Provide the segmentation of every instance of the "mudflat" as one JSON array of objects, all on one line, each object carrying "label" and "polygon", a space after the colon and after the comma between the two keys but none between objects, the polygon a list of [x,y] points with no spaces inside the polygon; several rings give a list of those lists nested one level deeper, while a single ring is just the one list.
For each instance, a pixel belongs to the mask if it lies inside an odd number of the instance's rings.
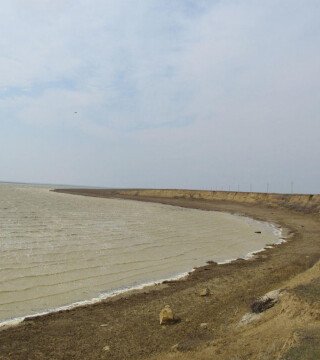
[{"label": "mudflat", "polygon": [[[185,198],[142,196],[134,192],[123,194],[108,191],[62,190],[80,195],[124,198],[206,210],[212,210],[243,214],[259,220],[275,222],[287,230],[287,241],[277,246],[270,247],[250,260],[238,260],[222,265],[211,263],[197,269],[184,279],[164,283],[117,296],[96,304],[26,320],[18,326],[2,330],[0,334],[0,359],[138,359],[290,359],[303,359],[306,353],[317,356],[320,330],[319,322],[320,318],[318,295],[320,271],[319,265],[320,251],[320,213],[302,207],[290,208],[280,204],[255,203]],[[275,289],[281,289],[283,293],[280,302],[260,315],[259,319],[245,325],[239,325],[244,315],[250,311],[250,306],[255,299]],[[159,313],[165,305],[169,305],[180,320],[172,325],[164,326],[159,324]],[[207,296],[200,296],[200,292],[206,288],[210,291]]]}]

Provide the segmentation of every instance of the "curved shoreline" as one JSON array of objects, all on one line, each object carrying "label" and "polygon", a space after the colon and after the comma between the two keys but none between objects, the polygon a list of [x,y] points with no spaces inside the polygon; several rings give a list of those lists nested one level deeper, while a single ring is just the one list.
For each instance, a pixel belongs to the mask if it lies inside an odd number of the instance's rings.
[{"label": "curved shoreline", "polygon": [[[277,223],[294,235],[280,246],[273,246],[258,254],[248,261],[239,259],[223,265],[211,263],[196,269],[184,280],[170,281],[132,292],[119,295],[96,304],[25,320],[22,326],[11,328],[1,332],[0,348],[3,359],[23,360],[28,358],[49,359],[73,359],[84,358],[90,360],[105,358],[106,354],[103,348],[107,345],[111,348],[106,357],[115,360],[129,359],[127,360],[148,359],[156,355],[165,360],[172,346],[178,343],[188,344],[187,351],[193,351],[191,358],[197,358],[197,351],[205,348],[217,338],[223,345],[212,347],[215,359],[227,359],[240,353],[247,359],[255,359],[255,354],[246,352],[249,348],[244,344],[224,357],[223,353],[235,344],[231,330],[248,310],[251,301],[271,290],[286,286],[287,282],[295,276],[304,272],[316,263],[320,256],[320,243],[318,237],[320,230],[319,213],[310,213],[308,209],[304,211],[302,206],[295,210],[286,206],[219,201],[184,198],[162,198],[131,195],[118,195],[106,191],[102,197],[116,197],[144,201],[150,201],[179,206],[244,214],[257,220]],[[165,304],[170,304],[182,321],[173,327],[161,328],[158,322],[158,313]],[[213,295],[205,299],[197,295],[199,290],[204,287],[208,287]],[[210,325],[207,330],[202,330],[199,325],[206,322]],[[260,344],[261,351],[268,346],[268,342],[264,341]],[[274,344],[282,338],[275,333]],[[220,348],[221,354],[214,352]],[[258,340],[252,339],[252,343]]]},{"label": "curved shoreline", "polygon": [[159,279],[131,286],[125,286],[125,287],[104,292],[93,298],[86,300],[82,300],[55,308],[50,309],[46,309],[37,313],[9,319],[0,320],[0,332],[7,329],[20,325],[25,321],[29,321],[33,319],[52,314],[88,306],[104,301],[119,295],[123,296],[127,296],[138,290],[144,290],[163,283],[173,281],[186,280],[191,273],[206,266],[210,263],[215,263],[219,266],[232,263],[232,262],[242,260],[248,260],[253,259],[255,255],[259,254],[274,246],[278,246],[287,240],[282,236],[286,230],[279,225],[271,222],[257,220],[253,218],[238,214],[231,214],[233,215],[240,216],[248,220],[252,220],[258,222],[260,222],[273,228],[272,232],[279,240],[272,244],[265,244],[265,246],[257,250],[251,251],[246,254],[242,257],[233,258],[218,262],[210,260],[202,265],[194,267],[188,271],[176,274],[171,277]]}]

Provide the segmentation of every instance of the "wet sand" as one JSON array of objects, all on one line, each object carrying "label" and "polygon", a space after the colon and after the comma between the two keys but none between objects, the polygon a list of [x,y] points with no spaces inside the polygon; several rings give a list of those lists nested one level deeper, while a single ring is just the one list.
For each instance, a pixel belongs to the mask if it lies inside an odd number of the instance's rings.
[{"label": "wet sand", "polygon": [[[259,220],[274,222],[288,229],[291,234],[285,243],[271,248],[257,255],[251,260],[239,260],[224,265],[208,264],[191,273],[186,279],[149,287],[142,290],[124,294],[97,304],[74,309],[27,320],[19,326],[2,331],[0,341],[0,359],[146,359],[155,356],[165,359],[172,353],[171,347],[177,343],[184,344],[185,355],[191,351],[193,358],[197,358],[197,352],[211,345],[215,341],[225,341],[224,347],[228,347],[234,339],[228,338],[231,324],[236,324],[247,311],[252,300],[269,291],[283,286],[296,275],[305,271],[318,261],[320,256],[320,245],[319,236],[320,228],[319,215],[290,209],[276,205],[271,207],[260,204],[254,204],[201,200],[128,196],[122,197],[206,210],[212,210],[243,214]],[[164,327],[159,325],[158,316],[160,310],[166,304],[170,304],[182,321],[172,326]],[[203,298],[198,295],[198,291],[204,287],[208,287],[213,295]],[[239,358],[256,359],[255,354],[245,354],[245,346]],[[202,323],[209,323],[209,327],[205,329],[198,326]],[[106,197],[116,195],[106,192],[102,195]]]}]

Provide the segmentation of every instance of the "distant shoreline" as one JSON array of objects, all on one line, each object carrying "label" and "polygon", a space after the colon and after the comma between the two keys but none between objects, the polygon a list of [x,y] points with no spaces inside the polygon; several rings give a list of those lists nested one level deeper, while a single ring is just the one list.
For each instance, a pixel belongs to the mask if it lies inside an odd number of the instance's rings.
[{"label": "distant shoreline", "polygon": [[198,200],[220,202],[228,202],[252,205],[275,206],[283,207],[298,211],[310,213],[320,213],[320,194],[288,194],[272,193],[250,192],[220,191],[198,190],[166,189],[117,189],[70,188],[66,189],[57,189],[51,190],[56,192],[87,196],[132,199],[142,201],[148,201],[161,202],[169,199],[172,201],[180,199],[189,200]]}]

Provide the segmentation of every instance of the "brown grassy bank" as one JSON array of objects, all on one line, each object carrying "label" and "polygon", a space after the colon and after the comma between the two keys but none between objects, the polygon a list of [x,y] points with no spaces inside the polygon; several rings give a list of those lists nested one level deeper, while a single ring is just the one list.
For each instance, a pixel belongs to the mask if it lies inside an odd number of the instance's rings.
[{"label": "brown grassy bank", "polygon": [[103,197],[113,197],[134,198],[145,199],[143,198],[175,199],[198,200],[202,200],[218,202],[228,202],[246,204],[252,204],[256,205],[260,204],[264,206],[280,206],[299,211],[314,213],[320,214],[320,194],[287,194],[265,193],[234,192],[226,191],[187,190],[169,189],[84,189],[58,189],[54,191],[92,196]]}]

